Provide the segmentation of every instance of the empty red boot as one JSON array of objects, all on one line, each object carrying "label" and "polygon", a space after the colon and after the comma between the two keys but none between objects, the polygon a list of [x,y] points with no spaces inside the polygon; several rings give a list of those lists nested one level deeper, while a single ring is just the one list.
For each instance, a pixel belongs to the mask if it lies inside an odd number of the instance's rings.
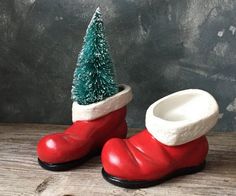
[{"label": "empty red boot", "polygon": [[146,129],[135,135],[127,139],[121,139],[115,138],[108,141],[104,146],[102,151],[103,177],[109,182],[115,185],[127,188],[141,188],[155,185],[173,177],[185,174],[189,174],[197,172],[204,168],[206,158],[208,151],[208,143],[205,134],[216,124],[218,117],[218,106],[214,98],[208,93],[204,91],[196,89],[189,89],[175,93],[161,99],[151,105],[147,111],[146,116]]},{"label": "empty red boot", "polygon": [[100,152],[105,142],[114,137],[121,138],[125,138],[127,133],[127,127],[125,119],[126,113],[126,106],[132,98],[131,88],[126,85],[122,85],[122,91],[102,101],[88,105],[80,105],[76,102],[73,103],[72,112],[73,120],[74,124],[62,133],[57,133],[45,136],[40,140],[37,147],[38,159],[40,165],[46,169],[56,171],[69,169],[76,166]]}]

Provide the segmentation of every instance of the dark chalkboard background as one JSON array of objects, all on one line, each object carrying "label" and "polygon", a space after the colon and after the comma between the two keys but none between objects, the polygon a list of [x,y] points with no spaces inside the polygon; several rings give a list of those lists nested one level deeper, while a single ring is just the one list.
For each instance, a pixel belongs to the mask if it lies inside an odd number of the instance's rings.
[{"label": "dark chalkboard background", "polygon": [[175,91],[188,88],[200,88],[208,91],[213,94],[219,103],[221,115],[216,130],[227,131],[236,130],[236,1],[230,0],[215,0],[210,1],[202,0],[195,1],[185,0],[122,0],[105,0],[99,1],[89,0],[0,0],[0,122],[29,122],[71,124],[71,102],[70,95],[72,76],[78,53],[81,49],[83,37],[91,17],[97,6],[101,7],[106,28],[107,38],[110,44],[110,49],[117,72],[117,79],[119,83],[126,83],[132,86],[134,94],[134,101],[130,104],[127,119],[130,127],[144,127],[144,118],[147,107],[156,100]]}]

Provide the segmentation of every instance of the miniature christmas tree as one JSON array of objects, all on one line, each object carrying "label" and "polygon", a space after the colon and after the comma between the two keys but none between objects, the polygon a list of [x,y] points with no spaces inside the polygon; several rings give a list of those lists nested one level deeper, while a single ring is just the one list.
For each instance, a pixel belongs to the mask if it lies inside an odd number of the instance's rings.
[{"label": "miniature christmas tree", "polygon": [[108,44],[106,41],[104,31],[104,26],[100,10],[101,9],[97,8],[87,29],[82,49],[78,58],[77,65],[74,73],[74,77],[72,87],[72,100],[77,102],[82,105],[85,105],[101,101],[117,93],[118,91],[118,87],[114,79],[114,72],[113,65],[108,49]]}]

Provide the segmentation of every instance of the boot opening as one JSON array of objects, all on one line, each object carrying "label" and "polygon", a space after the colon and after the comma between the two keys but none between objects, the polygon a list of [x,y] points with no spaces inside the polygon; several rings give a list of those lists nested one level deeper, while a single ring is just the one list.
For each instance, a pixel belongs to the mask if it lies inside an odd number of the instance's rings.
[{"label": "boot opening", "polygon": [[175,121],[198,120],[206,116],[208,116],[215,112],[215,103],[211,96],[207,93],[203,91],[199,90],[190,90],[189,92],[182,94],[180,94],[176,93],[171,96],[166,97],[166,98],[161,101],[155,106],[153,110],[153,114],[157,117],[167,121]]},{"label": "boot opening", "polygon": [[118,92],[120,92],[124,90],[124,86],[120,85],[118,87]]}]

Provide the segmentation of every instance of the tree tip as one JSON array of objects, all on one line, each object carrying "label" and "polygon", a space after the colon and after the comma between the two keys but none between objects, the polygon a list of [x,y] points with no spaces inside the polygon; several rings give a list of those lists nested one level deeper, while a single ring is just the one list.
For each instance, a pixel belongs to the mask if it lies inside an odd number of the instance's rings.
[{"label": "tree tip", "polygon": [[98,6],[95,12],[97,13],[101,13],[100,7]]}]

